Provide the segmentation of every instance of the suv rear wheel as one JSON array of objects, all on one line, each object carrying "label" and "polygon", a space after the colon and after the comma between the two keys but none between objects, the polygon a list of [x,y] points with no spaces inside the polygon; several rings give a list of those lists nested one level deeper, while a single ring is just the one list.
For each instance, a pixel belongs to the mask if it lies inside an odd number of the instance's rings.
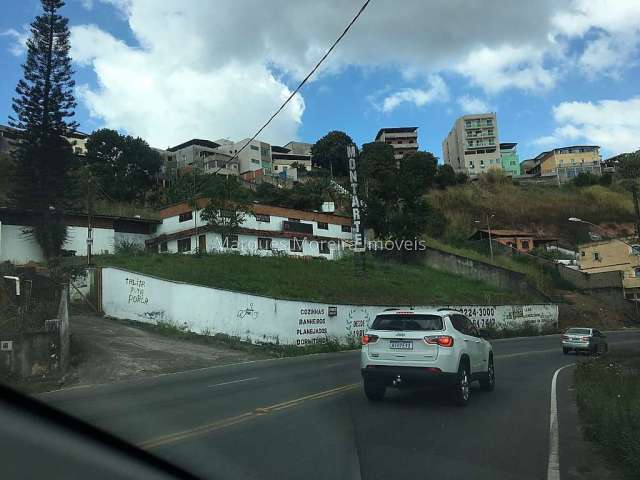
[{"label": "suv rear wheel", "polygon": [[492,391],[495,386],[495,373],[493,357],[492,354],[489,358],[487,374],[483,377],[485,378],[480,379],[480,386],[483,391]]},{"label": "suv rear wheel", "polygon": [[384,384],[373,382],[369,380],[364,380],[364,393],[368,400],[377,402],[383,400],[386,392],[386,388]]},{"label": "suv rear wheel", "polygon": [[468,404],[470,395],[470,386],[469,371],[467,366],[465,362],[461,362],[458,372],[457,377],[456,384],[453,389],[452,394],[454,403],[459,406],[465,406]]}]

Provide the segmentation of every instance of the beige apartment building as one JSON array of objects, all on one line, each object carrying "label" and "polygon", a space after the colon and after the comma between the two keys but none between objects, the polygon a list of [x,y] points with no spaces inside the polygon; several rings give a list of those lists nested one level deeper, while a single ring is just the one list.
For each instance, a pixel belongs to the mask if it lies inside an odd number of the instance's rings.
[{"label": "beige apartment building", "polygon": [[464,173],[471,177],[493,170],[502,170],[498,127],[495,113],[485,113],[461,116],[456,120],[450,132],[442,144],[443,158],[444,163],[450,165],[455,171]]},{"label": "beige apartment building", "polygon": [[624,289],[640,289],[640,246],[630,242],[628,243],[615,239],[584,244],[579,246],[580,255],[579,260],[579,265],[580,271],[587,273],[595,273],[615,271],[621,272]]},{"label": "beige apartment building", "polygon": [[382,142],[391,145],[394,149],[394,158],[398,160],[402,159],[405,154],[418,151],[418,127],[397,127],[393,128],[383,128],[379,130],[375,138],[375,142]]},{"label": "beige apartment building", "polygon": [[567,147],[557,148],[549,151],[543,152],[535,158],[535,164],[530,170],[531,173],[544,177],[557,177],[559,183],[571,180],[581,173],[588,173],[600,176],[602,172],[601,157],[599,150],[599,146],[585,145],[576,145]]}]

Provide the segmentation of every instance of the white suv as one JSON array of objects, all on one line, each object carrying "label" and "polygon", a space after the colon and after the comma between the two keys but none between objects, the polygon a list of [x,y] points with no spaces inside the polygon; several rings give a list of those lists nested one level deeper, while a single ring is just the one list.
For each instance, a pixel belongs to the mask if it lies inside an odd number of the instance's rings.
[{"label": "white suv", "polygon": [[370,401],[382,401],[387,387],[416,387],[435,385],[451,388],[455,403],[462,406],[467,405],[469,398],[469,386],[472,381],[478,380],[482,389],[488,391],[494,390],[495,376],[492,347],[490,343],[482,338],[473,323],[465,316],[455,310],[411,310],[389,309],[377,315],[371,327],[362,338],[361,365],[365,394]]}]

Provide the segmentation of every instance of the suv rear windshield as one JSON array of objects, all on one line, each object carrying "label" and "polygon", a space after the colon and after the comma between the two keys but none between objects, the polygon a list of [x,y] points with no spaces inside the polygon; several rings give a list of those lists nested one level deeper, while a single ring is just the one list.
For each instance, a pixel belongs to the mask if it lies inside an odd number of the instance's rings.
[{"label": "suv rear windshield", "polygon": [[591,330],[586,328],[570,328],[566,333],[572,334],[576,334],[589,335],[591,332]]},{"label": "suv rear windshield", "polygon": [[443,324],[442,317],[435,315],[379,315],[375,319],[371,328],[374,330],[399,330],[422,331],[443,330]]}]

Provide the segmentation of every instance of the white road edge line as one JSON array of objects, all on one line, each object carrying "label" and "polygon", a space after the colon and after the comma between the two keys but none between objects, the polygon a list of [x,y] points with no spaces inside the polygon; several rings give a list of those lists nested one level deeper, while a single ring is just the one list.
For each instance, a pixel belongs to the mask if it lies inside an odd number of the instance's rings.
[{"label": "white road edge line", "polygon": [[549,452],[547,474],[547,480],[560,480],[559,438],[559,431],[557,409],[557,387],[556,389],[558,375],[563,369],[576,365],[572,363],[564,366],[556,370],[553,376],[551,385],[550,408]]},{"label": "white road edge line", "polygon": [[219,383],[218,384],[208,385],[207,388],[217,387],[220,386],[238,383],[255,380],[259,378],[260,377],[251,377],[249,378],[241,379],[237,380]]}]

